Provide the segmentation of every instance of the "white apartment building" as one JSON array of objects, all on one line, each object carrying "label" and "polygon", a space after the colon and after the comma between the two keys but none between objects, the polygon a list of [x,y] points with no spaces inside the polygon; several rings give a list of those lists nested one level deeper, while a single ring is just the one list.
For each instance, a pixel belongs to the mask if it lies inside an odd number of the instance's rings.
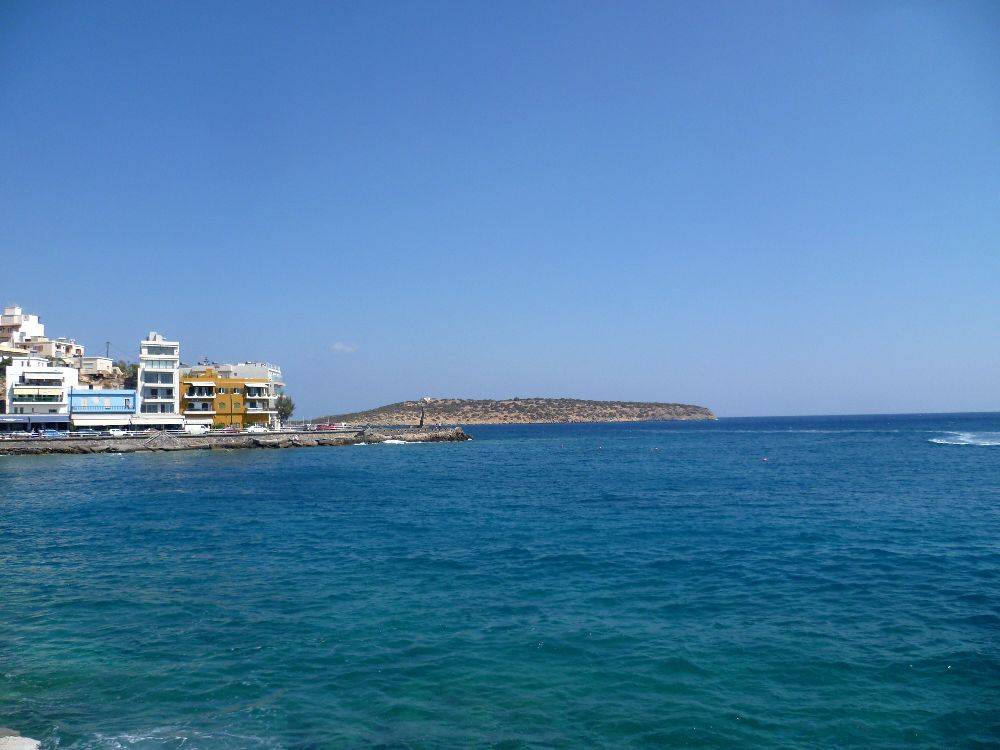
[{"label": "white apartment building", "polygon": [[20,306],[6,306],[0,319],[0,347],[7,352],[13,347],[30,356],[47,357],[75,365],[74,360],[84,355],[84,346],[71,339],[63,338],[51,339],[45,336],[45,326],[40,321],[38,316],[25,314]]},{"label": "white apartment building", "polygon": [[4,427],[17,429],[66,428],[69,422],[69,395],[72,389],[78,386],[78,371],[71,367],[53,367],[44,358],[30,357],[12,358],[12,363],[5,368],[7,413],[2,420]]},{"label": "white apartment building", "polygon": [[84,355],[85,347],[74,340],[65,338],[50,339],[44,336],[32,336],[24,338],[23,345],[31,355],[46,357],[78,365],[78,360]]},{"label": "white apartment building", "polygon": [[27,338],[44,337],[44,325],[40,323],[38,316],[24,314],[22,308],[18,306],[6,306],[0,318],[0,343],[17,346],[21,346]]},{"label": "white apartment building", "polygon": [[137,376],[137,397],[138,413],[133,423],[138,425],[165,428],[180,426],[184,425],[184,418],[179,409],[179,342],[166,340],[162,335],[156,332],[150,332],[145,340],[140,343],[139,366]]},{"label": "white apartment building", "polygon": [[110,357],[85,356],[79,359],[80,370],[82,375],[92,376],[97,375],[112,375],[115,371],[114,361]]}]

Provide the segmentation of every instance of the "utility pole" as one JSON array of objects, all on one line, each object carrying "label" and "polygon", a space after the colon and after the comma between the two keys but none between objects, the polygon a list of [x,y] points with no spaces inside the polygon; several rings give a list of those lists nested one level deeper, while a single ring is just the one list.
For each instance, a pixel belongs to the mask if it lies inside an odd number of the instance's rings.
[{"label": "utility pole", "polygon": [[110,358],[110,341],[106,341],[106,358]]}]

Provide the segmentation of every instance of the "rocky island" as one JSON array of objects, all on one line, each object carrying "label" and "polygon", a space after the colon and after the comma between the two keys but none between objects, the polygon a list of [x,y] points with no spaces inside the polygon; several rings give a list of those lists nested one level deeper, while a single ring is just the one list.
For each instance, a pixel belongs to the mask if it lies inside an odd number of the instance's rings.
[{"label": "rocky island", "polygon": [[422,411],[425,424],[448,424],[457,425],[604,422],[669,421],[678,420],[712,420],[717,417],[707,407],[672,403],[586,400],[563,398],[515,398],[499,400],[484,400],[432,398],[391,404],[367,411],[321,417],[318,422],[342,422],[354,425],[411,425],[420,423]]}]

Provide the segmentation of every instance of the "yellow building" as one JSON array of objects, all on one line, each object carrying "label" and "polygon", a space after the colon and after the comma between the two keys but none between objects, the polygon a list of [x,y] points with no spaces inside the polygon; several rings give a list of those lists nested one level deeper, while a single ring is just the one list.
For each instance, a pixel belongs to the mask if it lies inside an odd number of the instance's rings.
[{"label": "yellow building", "polygon": [[271,382],[265,379],[224,376],[212,368],[199,368],[199,372],[186,375],[182,374],[180,380],[181,411],[184,415],[188,424],[202,424],[216,428],[234,427],[240,429],[253,425],[272,426],[276,416],[275,401]]}]

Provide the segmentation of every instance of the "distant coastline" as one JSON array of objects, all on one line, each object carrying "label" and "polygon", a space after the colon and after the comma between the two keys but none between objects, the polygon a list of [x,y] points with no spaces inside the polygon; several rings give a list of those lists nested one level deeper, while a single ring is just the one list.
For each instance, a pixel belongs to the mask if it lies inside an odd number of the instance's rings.
[{"label": "distant coastline", "polygon": [[353,425],[410,425],[420,423],[422,413],[425,424],[534,424],[567,423],[714,420],[717,416],[709,409],[702,406],[672,403],[619,401],[599,401],[563,398],[517,398],[492,400],[434,398],[395,403],[365,411],[325,416],[313,421],[346,423]]}]

